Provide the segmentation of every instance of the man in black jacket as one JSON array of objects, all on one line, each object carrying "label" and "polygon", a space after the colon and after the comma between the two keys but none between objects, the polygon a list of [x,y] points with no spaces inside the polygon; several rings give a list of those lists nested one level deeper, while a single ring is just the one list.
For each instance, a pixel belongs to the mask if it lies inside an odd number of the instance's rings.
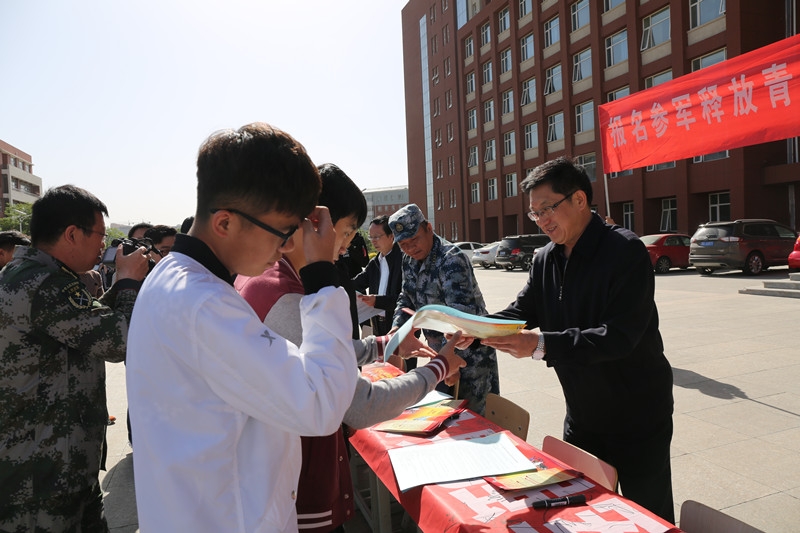
[{"label": "man in black jacket", "polygon": [[485,339],[481,342],[519,358],[542,359],[558,373],[567,406],[563,439],[616,466],[623,495],[674,523],[670,459],[673,403],[671,366],[664,355],[654,294],[654,274],[647,250],[635,234],[619,226],[607,224],[591,210],[592,186],[583,168],[562,157],[535,168],[520,185],[531,201],[528,215],[553,240],[536,254],[526,286],[511,305],[493,317],[526,320],[526,329],[514,336]]},{"label": "man in black jacket", "polygon": [[[370,260],[365,269],[352,279],[357,289],[360,293],[359,299],[368,305],[385,311],[384,315],[375,316],[371,320],[374,335],[386,335],[392,327],[392,318],[402,286],[402,253],[395,241],[391,230],[388,224],[388,216],[384,215],[372,220],[368,229],[369,239],[379,254]],[[410,359],[407,363],[414,361]]]}]

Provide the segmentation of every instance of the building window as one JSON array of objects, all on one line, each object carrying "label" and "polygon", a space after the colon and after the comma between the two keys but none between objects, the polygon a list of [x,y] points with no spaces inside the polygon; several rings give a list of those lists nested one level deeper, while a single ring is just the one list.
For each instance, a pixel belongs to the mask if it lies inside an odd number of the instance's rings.
[{"label": "building window", "polygon": [[646,171],[657,171],[675,168],[676,164],[675,161],[667,161],[669,162],[664,162],[653,165],[648,165],[645,167]]},{"label": "building window", "polygon": [[465,52],[465,57],[468,58],[473,56],[474,52],[474,41],[472,36],[468,36],[465,40],[464,42]]},{"label": "building window", "polygon": [[515,131],[514,130],[504,133],[504,155],[507,156],[513,155],[516,153],[515,140]]},{"label": "building window", "polygon": [[663,232],[677,232],[677,202],[676,198],[670,198],[668,199],[662,199],[660,231]]},{"label": "building window", "polygon": [[442,12],[446,12],[448,8],[448,0],[441,0],[441,10]]},{"label": "building window", "polygon": [[643,18],[643,31],[641,45],[641,50],[647,50],[670,40],[670,8],[668,7],[651,15]]},{"label": "building window", "polygon": [[451,222],[451,242],[453,242],[458,241],[459,237],[458,236],[458,226],[456,222]]},{"label": "building window", "polygon": [[439,192],[437,195],[437,210],[441,210],[443,209],[444,201],[443,192]]},{"label": "building window", "polygon": [[440,115],[440,101],[438,97],[434,99],[432,109],[434,118],[435,117]]},{"label": "building window", "polygon": [[723,192],[721,193],[713,193],[709,195],[709,221],[713,222],[720,221],[726,221],[731,220],[730,201],[730,192]]},{"label": "building window", "polygon": [[447,128],[447,132],[448,142],[452,142],[454,139],[454,130],[452,122],[449,122],[446,127]]},{"label": "building window", "polygon": [[455,173],[455,156],[452,155],[448,157],[448,176],[453,176]]},{"label": "building window", "polygon": [[672,73],[671,69],[645,78],[645,88],[651,88],[666,82],[672,80]]},{"label": "building window", "polygon": [[455,189],[450,189],[450,203],[449,207],[452,208],[457,207],[457,200],[456,193]]},{"label": "building window", "polygon": [[497,178],[491,178],[487,180],[487,201],[497,200],[498,196],[497,189]]},{"label": "building window", "polygon": [[520,105],[524,106],[525,105],[532,103],[536,101],[536,82],[535,78],[531,78],[522,82],[522,93]]},{"label": "building window", "polygon": [[575,157],[575,162],[583,167],[589,178],[592,183],[596,181],[596,153],[587,153],[589,154],[580,155]]},{"label": "building window", "polygon": [[631,231],[634,231],[634,206],[633,202],[628,202],[623,204],[623,227],[624,227]]},{"label": "building window", "polygon": [[594,108],[592,100],[577,105],[575,108],[576,118],[576,133],[586,132],[594,129]]},{"label": "building window", "polygon": [[500,72],[503,73],[511,71],[512,67],[512,62],[511,49],[510,48],[503,50],[500,54]]},{"label": "building window", "polygon": [[480,31],[481,45],[482,46],[489,44],[491,40],[491,33],[490,24],[487,22],[482,26]]},{"label": "building window", "polygon": [[510,16],[509,9],[506,7],[501,10],[498,14],[498,33],[502,33],[505,31],[509,30],[510,26]]},{"label": "building window", "polygon": [[591,49],[588,48],[573,56],[573,82],[577,82],[591,77],[592,73],[591,68]]},{"label": "building window", "polygon": [[505,175],[505,197],[513,197],[517,196],[517,173],[510,173]]},{"label": "building window", "polygon": [[438,66],[434,66],[432,69],[432,80],[434,85],[437,85],[439,82],[439,73]]},{"label": "building window", "polygon": [[466,94],[470,94],[475,92],[475,72],[471,72],[467,74],[466,79]]},{"label": "building window", "polygon": [[632,169],[627,169],[622,171],[609,173],[608,176],[610,179],[617,178],[623,176],[633,175],[631,174],[633,173]]},{"label": "building window", "polygon": [[476,182],[470,184],[471,194],[471,203],[473,204],[480,203],[480,184]]},{"label": "building window", "polygon": [[606,66],[610,67],[627,60],[628,59],[627,40],[627,30],[623,30],[605,39],[606,57]]},{"label": "building window", "polygon": [[438,53],[438,50],[437,37],[435,34],[431,39],[431,53],[434,54]]},{"label": "building window", "polygon": [[547,143],[565,139],[564,138],[564,123],[563,112],[558,112],[548,117]]},{"label": "building window", "polygon": [[538,123],[534,122],[524,126],[524,147],[526,150],[536,148],[538,147]]},{"label": "building window", "polygon": [[726,150],[724,151],[716,152],[709,154],[702,155],[693,157],[693,163],[699,163],[713,161],[728,158],[730,153]]},{"label": "building window", "polygon": [[441,160],[437,160],[436,163],[436,179],[440,179],[443,178],[442,164]]},{"label": "building window", "polygon": [[574,31],[589,24],[589,0],[580,0],[571,5],[571,11],[572,31]]},{"label": "building window", "polygon": [[452,108],[453,104],[452,97],[452,90],[447,90],[445,94],[446,103],[447,109]]},{"label": "building window", "polygon": [[443,28],[443,43],[445,44],[449,43],[450,39],[450,29],[449,25],[445,25]]},{"label": "building window", "polygon": [[723,61],[726,59],[726,48],[721,49],[701,57],[692,60],[692,71],[696,71]]},{"label": "building window", "polygon": [[520,43],[521,61],[525,61],[533,58],[534,52],[534,38],[533,33],[531,33],[520,39]]},{"label": "building window", "polygon": [[532,0],[519,0],[519,18],[523,17],[528,14],[532,11]]},{"label": "building window", "polygon": [[630,86],[626,86],[619,89],[612,91],[608,93],[608,101],[610,102],[630,95]]},{"label": "building window", "polygon": [[450,57],[446,57],[444,61],[444,67],[445,75],[446,77],[451,75],[451,64]]},{"label": "building window", "polygon": [[502,93],[502,115],[508,114],[513,112],[514,108],[514,103],[513,90],[507,90]]},{"label": "building window", "polygon": [[625,2],[625,0],[605,0],[604,3],[604,11],[608,11],[612,9]]},{"label": "building window", "polygon": [[478,163],[478,150],[477,146],[469,146],[469,155],[467,165],[469,167],[476,167]]},{"label": "building window", "polygon": [[436,129],[435,132],[434,139],[434,143],[436,147],[440,147],[442,143],[441,137],[441,133],[440,129]]},{"label": "building window", "polygon": [[436,19],[436,15],[435,4],[430,8],[430,23],[432,24],[434,23]]},{"label": "building window", "polygon": [[559,18],[555,17],[545,22],[544,27],[544,48],[557,44],[560,40],[560,35]]},{"label": "building window", "polygon": [[468,130],[472,130],[477,128],[477,112],[476,108],[470,108],[467,113],[467,120]]},{"label": "building window", "polygon": [[491,162],[496,160],[495,152],[495,142],[494,138],[489,140],[485,141],[485,149],[484,162]]},{"label": "building window", "polygon": [[711,21],[724,15],[726,11],[726,0],[690,0],[689,4],[690,12],[690,28],[695,28]]},{"label": "building window", "polygon": [[493,79],[492,70],[492,62],[493,61],[489,60],[484,63],[482,68],[483,78],[483,84],[491,83]]},{"label": "building window", "polygon": [[546,70],[546,78],[544,90],[545,95],[560,91],[562,90],[562,84],[561,67],[560,63],[551,67]]},{"label": "building window", "polygon": [[493,100],[487,100],[484,104],[484,123],[488,123],[494,121],[494,107]]}]

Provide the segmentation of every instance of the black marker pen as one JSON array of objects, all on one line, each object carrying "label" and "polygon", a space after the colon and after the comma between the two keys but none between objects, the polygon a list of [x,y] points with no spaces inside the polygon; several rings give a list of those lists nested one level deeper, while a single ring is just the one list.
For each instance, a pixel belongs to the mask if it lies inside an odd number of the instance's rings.
[{"label": "black marker pen", "polygon": [[532,507],[536,509],[556,507],[579,504],[586,504],[586,496],[582,494],[552,499],[547,499],[533,502]]}]

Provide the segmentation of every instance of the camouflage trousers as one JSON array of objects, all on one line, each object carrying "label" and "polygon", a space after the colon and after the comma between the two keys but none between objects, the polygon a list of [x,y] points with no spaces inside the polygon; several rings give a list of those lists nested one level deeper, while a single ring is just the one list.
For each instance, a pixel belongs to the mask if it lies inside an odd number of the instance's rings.
[{"label": "camouflage trousers", "polygon": [[14,533],[108,533],[109,529],[104,514],[101,489],[99,483],[81,492],[56,497],[38,501],[36,505],[25,505],[4,507],[0,512],[0,531]]},{"label": "camouflage trousers", "polygon": [[[464,358],[467,363],[467,367],[460,369],[460,378],[457,397],[468,400],[467,408],[484,416],[486,396],[489,393],[499,394],[499,375],[495,349],[485,346],[475,348],[471,347],[463,351],[457,350],[457,354]],[[455,396],[455,387],[447,387],[442,381],[436,389]]]}]

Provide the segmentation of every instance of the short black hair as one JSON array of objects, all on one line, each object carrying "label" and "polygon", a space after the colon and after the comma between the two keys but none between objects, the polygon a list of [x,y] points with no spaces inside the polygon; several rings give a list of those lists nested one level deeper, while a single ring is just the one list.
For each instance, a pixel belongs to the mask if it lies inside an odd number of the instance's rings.
[{"label": "short black hair", "polygon": [[69,226],[74,225],[80,228],[86,232],[90,232],[94,225],[96,212],[108,216],[107,208],[98,198],[84,189],[71,185],[64,185],[48,189],[44,195],[33,204],[30,227],[32,246],[55,243]]},{"label": "short black hair", "polygon": [[375,218],[370,221],[370,225],[380,225],[383,229],[384,233],[389,236],[393,236],[391,229],[389,225],[389,215],[382,215]]},{"label": "short black hair", "polygon": [[357,220],[356,227],[360,227],[364,223],[367,213],[367,204],[363,193],[353,181],[335,164],[327,163],[319,166],[319,171],[322,181],[322,191],[319,198],[319,205],[327,207],[330,211],[331,219],[334,224],[344,217],[355,216]]},{"label": "short black hair", "polygon": [[272,211],[304,218],[311,213],[317,204],[321,185],[319,174],[304,147],[289,134],[266,123],[252,123],[235,130],[229,129],[212,134],[200,147],[197,162],[197,220],[204,221],[209,218],[211,209],[235,208],[256,216]]},{"label": "short black hair", "polygon": [[177,230],[173,227],[162,225],[155,225],[146,231],[143,237],[149,239],[154,245],[158,245],[164,238],[177,235]]},{"label": "short black hair", "polygon": [[190,230],[193,224],[195,216],[190,216],[185,218],[181,225],[180,229],[180,233],[185,234]]},{"label": "short black hair", "polygon": [[143,229],[148,230],[154,226],[151,223],[141,222],[134,225],[129,229],[128,234],[128,238],[132,238],[136,231]]},{"label": "short black hair", "polygon": [[567,195],[578,190],[584,191],[587,197],[587,203],[591,206],[593,195],[591,182],[584,168],[569,158],[562,156],[544,163],[531,170],[520,185],[523,193],[527,194],[533,189],[545,184],[549,184],[555,193]]},{"label": "short black hair", "polygon": [[26,246],[31,244],[30,239],[24,234],[16,230],[0,231],[0,248],[11,251],[16,245],[21,245]]}]

